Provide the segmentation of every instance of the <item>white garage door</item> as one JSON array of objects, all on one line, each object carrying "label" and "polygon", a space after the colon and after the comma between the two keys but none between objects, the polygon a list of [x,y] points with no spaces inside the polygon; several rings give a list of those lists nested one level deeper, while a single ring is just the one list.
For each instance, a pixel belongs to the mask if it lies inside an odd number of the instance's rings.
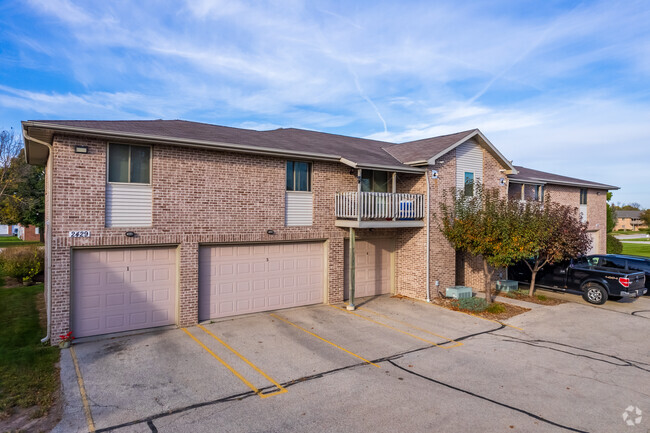
[{"label": "white garage door", "polygon": [[[359,297],[372,296],[391,293],[391,253],[393,250],[394,241],[391,239],[374,239],[376,240],[356,241],[355,248],[355,298]],[[344,298],[349,299],[348,269],[349,265],[349,241],[345,241],[345,258],[344,291]]]},{"label": "white garage door", "polygon": [[176,316],[176,251],[172,248],[129,248],[125,249],[104,249],[78,250],[73,252],[73,277],[71,323],[74,336],[81,337],[174,324]]},{"label": "white garage door", "polygon": [[201,320],[319,303],[323,303],[324,283],[324,243],[289,243],[219,246],[202,247],[199,254],[199,319]]}]

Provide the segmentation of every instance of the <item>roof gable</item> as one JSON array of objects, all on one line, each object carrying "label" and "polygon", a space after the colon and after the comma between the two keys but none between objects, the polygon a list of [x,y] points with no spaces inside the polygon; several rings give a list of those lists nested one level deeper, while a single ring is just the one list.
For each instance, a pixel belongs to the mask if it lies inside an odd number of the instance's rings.
[{"label": "roof gable", "polygon": [[435,161],[444,155],[472,138],[476,138],[480,145],[496,158],[507,169],[506,173],[514,173],[516,170],[510,161],[505,158],[498,150],[482,133],[479,129],[475,129],[457,133],[398,144],[383,148],[396,158],[406,164],[415,165],[435,164]]}]

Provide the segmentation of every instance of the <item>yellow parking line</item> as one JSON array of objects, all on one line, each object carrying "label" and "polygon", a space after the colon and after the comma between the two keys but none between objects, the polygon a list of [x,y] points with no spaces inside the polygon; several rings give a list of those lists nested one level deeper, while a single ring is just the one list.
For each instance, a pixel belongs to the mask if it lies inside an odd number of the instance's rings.
[{"label": "yellow parking line", "polygon": [[363,311],[371,313],[387,319],[392,321],[409,327],[438,337],[448,341],[456,344],[449,346],[440,346],[441,348],[448,349],[458,347],[464,344],[462,342],[458,342],[454,340],[422,328],[416,326],[409,323],[398,320],[390,317],[381,313],[368,309],[364,307],[357,307],[357,309]]},{"label": "yellow parking line", "polygon": [[216,340],[236,355],[264,377],[280,390],[275,392],[264,394],[259,394],[260,398],[264,398],[287,392],[287,390],[263,371],[230,346],[210,331],[205,328],[199,324],[198,327]]},{"label": "yellow parking line", "polygon": [[261,391],[257,388],[250,382],[246,379],[238,372],[217,355],[212,351],[208,347],[195,337],[185,328],[180,328],[189,336],[216,359],[229,370],[238,378],[245,384],[250,388],[257,394],[261,396]]},{"label": "yellow parking line", "polygon": [[357,358],[361,360],[378,368],[382,368],[380,366],[342,347],[334,343],[323,338],[318,335],[307,330],[303,328],[298,325],[293,323],[288,320],[277,315],[272,313],[271,316],[307,333],[319,339],[324,342],[329,344]]},{"label": "yellow parking line", "polygon": [[333,305],[329,306],[347,313],[355,315],[355,316],[371,322],[388,328],[409,336],[411,337],[432,345],[438,347],[444,348],[444,346],[440,346],[439,344],[429,340],[420,337],[410,333],[391,326],[384,323],[380,322],[374,320],[358,314],[353,311],[349,311],[343,308]]},{"label": "yellow parking line", "polygon": [[88,401],[84,383],[82,375],[79,366],[74,347],[70,347],[70,351],[75,369],[83,406],[84,411],[88,427],[90,432],[95,432],[95,427],[90,408]]}]

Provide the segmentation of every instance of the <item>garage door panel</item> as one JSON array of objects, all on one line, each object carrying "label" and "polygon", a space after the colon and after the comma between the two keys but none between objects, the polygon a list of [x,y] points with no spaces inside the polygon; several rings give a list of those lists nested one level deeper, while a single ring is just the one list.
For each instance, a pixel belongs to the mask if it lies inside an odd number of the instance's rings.
[{"label": "garage door panel", "polygon": [[176,302],[176,255],[173,248],[131,248],[127,249],[81,250],[73,252],[72,330],[79,337],[173,324],[175,320]]},{"label": "garage door panel", "polygon": [[[199,316],[201,320],[323,302],[323,271],[324,249],[322,243],[288,243],[286,244],[262,244],[250,246],[224,246],[202,247],[199,256]],[[220,271],[216,276],[207,269],[217,267]],[[237,254],[231,255],[232,250]]]},{"label": "garage door panel", "polygon": [[[391,274],[390,257],[394,247],[394,241],[391,239],[374,239],[370,240],[358,240],[355,244],[355,297],[359,297],[372,296],[391,293]],[[349,299],[348,269],[349,265],[349,244],[346,240],[344,258],[345,262],[344,279],[344,298]]]}]

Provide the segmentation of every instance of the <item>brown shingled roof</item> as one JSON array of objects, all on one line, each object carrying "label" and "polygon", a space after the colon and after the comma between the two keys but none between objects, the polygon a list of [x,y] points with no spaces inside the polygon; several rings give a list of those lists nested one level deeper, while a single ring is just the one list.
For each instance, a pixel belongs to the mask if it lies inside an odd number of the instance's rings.
[{"label": "brown shingled roof", "polygon": [[118,121],[60,120],[26,121],[43,129],[50,125],[65,128],[80,128],[108,133],[123,134],[137,134],[142,136],[181,140],[198,141],[209,143],[231,144],[279,150],[287,152],[299,152],[341,157],[360,165],[373,165],[414,170],[413,167],[405,165],[382,149],[393,143],[292,128],[263,131],[250,130],[181,120],[140,120]]},{"label": "brown shingled roof", "polygon": [[553,184],[585,187],[589,188],[613,190],[619,189],[619,187],[599,183],[575,178],[550,173],[519,166],[515,166],[518,173],[514,175],[507,175],[510,180],[523,182],[528,181],[535,182],[535,181],[544,183]]},{"label": "brown shingled roof", "polygon": [[385,150],[399,160],[405,163],[426,161],[443,151],[469,136],[477,131],[476,128],[471,130],[435,137],[392,145],[384,148]]}]

